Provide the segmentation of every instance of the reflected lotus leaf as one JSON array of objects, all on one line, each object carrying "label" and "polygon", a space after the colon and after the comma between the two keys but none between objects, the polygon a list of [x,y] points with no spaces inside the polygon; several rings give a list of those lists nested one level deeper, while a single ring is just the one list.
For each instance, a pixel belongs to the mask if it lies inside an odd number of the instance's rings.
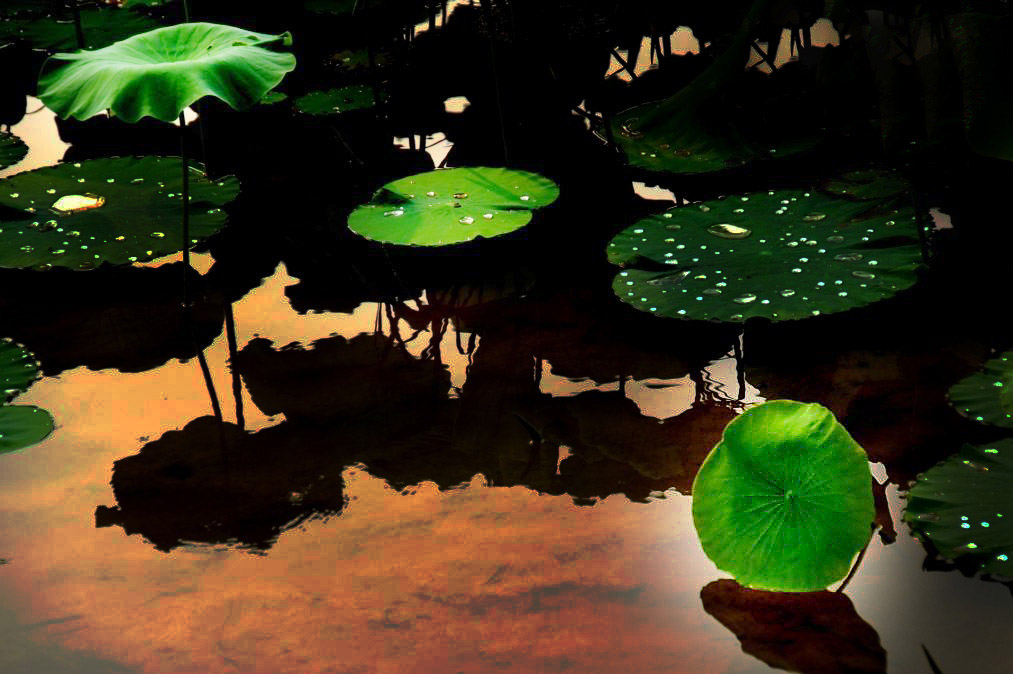
[{"label": "reflected lotus leaf", "polygon": [[404,178],[388,183],[375,194],[371,202],[358,207],[348,218],[348,226],[354,232],[370,240],[413,246],[438,246],[465,242],[480,237],[494,237],[518,230],[530,221],[534,210],[548,206],[559,197],[559,189],[551,180],[530,172],[501,168],[476,167],[437,170]]},{"label": "reflected lotus leaf", "polygon": [[40,377],[39,370],[39,364],[32,353],[26,350],[22,345],[14,343],[10,338],[4,338],[0,343],[0,391],[3,391],[3,403],[10,402],[13,398],[26,390]]},{"label": "reflected lotus leaf", "polygon": [[727,425],[722,440],[702,464],[693,484],[693,519],[704,551],[720,569],[731,573],[743,586],[774,591],[805,592],[822,590],[848,573],[853,558],[869,540],[875,510],[866,454],[828,410],[819,405],[778,400],[751,408]]},{"label": "reflected lotus leaf", "polygon": [[[146,261],[181,250],[184,244],[178,224],[181,205],[182,177],[178,157],[134,157],[97,159],[27,171],[0,181],[0,267],[15,268],[64,267],[72,269],[90,269],[106,263],[115,265]],[[195,166],[190,167],[190,233],[194,239],[210,236],[224,225],[227,217],[221,207],[234,199],[239,191],[238,181],[233,176],[211,181]],[[81,197],[82,205],[65,205],[64,197]]]},{"label": "reflected lotus leaf", "polygon": [[28,151],[27,145],[19,138],[9,133],[0,133],[0,169],[16,164],[24,158]]},{"label": "reflected lotus leaf", "polygon": [[710,583],[701,590],[701,599],[705,611],[734,633],[741,643],[743,651],[777,669],[805,674],[874,674],[886,672],[886,655],[876,630],[858,615],[852,602],[845,594],[825,591],[804,593],[767,592],[745,588],[731,580],[723,579]]},{"label": "reflected lotus leaf", "polygon": [[374,107],[375,103],[373,89],[365,85],[351,85],[345,87],[320,91],[315,91],[295,99],[295,105],[297,109],[304,113],[317,116],[334,115]]},{"label": "reflected lotus leaf", "polygon": [[53,417],[45,410],[34,406],[20,405],[5,405],[0,407],[0,454],[10,453],[38,443],[50,435],[54,427]]},{"label": "reflected lotus leaf", "polygon": [[132,124],[146,115],[165,122],[176,121],[183,109],[205,96],[215,96],[237,110],[250,107],[281,82],[284,76],[295,68],[295,56],[265,48],[290,42],[289,34],[269,35],[220,24],[193,22],[152,30],[94,51],[56,54],[47,60],[39,80],[39,98],[60,117],[85,120],[106,110]]},{"label": "reflected lotus leaf", "polygon": [[[81,8],[79,12],[85,41],[85,49],[95,50],[158,27],[159,23],[146,15],[124,9],[112,8]],[[69,12],[58,19],[51,16],[26,17],[0,23],[0,41],[7,39],[21,39],[30,43],[33,48],[53,51],[78,49],[79,45],[73,19]]]},{"label": "reflected lotus leaf", "polygon": [[624,268],[613,280],[613,290],[621,299],[639,309],[662,316],[735,322],[757,317],[783,321],[845,311],[891,297],[914,284],[922,257],[912,209],[873,211],[874,203],[833,198],[814,192],[783,190],[732,197],[675,208],[645,219],[619,233],[606,248],[610,261]]},{"label": "reflected lotus leaf", "polygon": [[1013,491],[1009,488],[1013,477],[1013,439],[1004,439],[994,443],[978,446],[965,445],[958,453],[920,475],[909,491],[904,520],[925,543],[943,558],[973,573],[978,571],[1007,579],[1013,578],[1011,569],[1013,552]]},{"label": "reflected lotus leaf", "polygon": [[1004,428],[1013,428],[1013,352],[1005,352],[985,363],[982,371],[971,375],[951,387],[948,394],[949,400],[953,407],[962,415],[979,422]]}]

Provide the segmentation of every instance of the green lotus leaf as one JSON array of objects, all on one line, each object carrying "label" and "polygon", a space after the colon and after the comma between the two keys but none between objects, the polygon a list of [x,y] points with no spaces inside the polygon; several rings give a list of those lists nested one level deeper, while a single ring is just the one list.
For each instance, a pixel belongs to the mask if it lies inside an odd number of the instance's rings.
[{"label": "green lotus leaf", "polygon": [[913,209],[873,210],[875,203],[833,198],[819,193],[783,190],[732,197],[676,208],[644,219],[618,234],[606,248],[610,261],[625,268],[614,278],[613,289],[620,299],[640,309],[664,316],[735,322],[754,317],[783,321],[849,310],[892,296],[914,284],[921,257]]},{"label": "green lotus leaf", "polygon": [[729,423],[720,442],[705,459],[693,483],[692,515],[704,552],[721,569],[733,575],[745,587],[776,591],[803,592],[822,590],[848,573],[852,560],[869,539],[875,510],[866,454],[829,410],[819,405],[779,399],[751,408]]},{"label": "green lotus leaf", "polygon": [[[65,267],[73,269],[89,269],[105,263],[116,265],[149,260],[181,250],[184,244],[179,226],[182,178],[179,157],[128,157],[97,159],[22,172],[0,182],[0,268],[36,268]],[[190,166],[190,225],[191,243],[217,232],[227,222],[222,206],[235,198],[239,190],[238,181],[231,176],[212,182],[195,166]]]},{"label": "green lotus leaf", "polygon": [[372,87],[364,85],[353,85],[340,88],[321,91],[315,91],[295,99],[295,105],[297,109],[304,113],[312,115],[335,115],[352,111],[374,107],[375,103]]},{"label": "green lotus leaf", "polygon": [[[80,14],[86,49],[98,49],[158,27],[159,23],[146,15],[124,9],[110,8],[81,8]],[[58,18],[48,16],[20,18],[0,24],[0,39],[21,39],[30,43],[34,48],[50,50],[77,50],[79,46],[74,22],[71,14]]]},{"label": "green lotus leaf", "polygon": [[8,133],[0,133],[0,170],[17,163],[28,153],[28,146],[18,137]]},{"label": "green lotus leaf", "polygon": [[916,534],[926,539],[943,558],[982,572],[1013,579],[1013,491],[1009,488],[1013,479],[1013,439],[1004,439],[992,444],[980,446],[965,445],[958,453],[920,475],[908,495],[907,507],[903,518]]},{"label": "green lotus leaf", "polygon": [[24,405],[0,406],[0,454],[10,453],[38,443],[47,437],[52,431],[54,427],[53,419],[47,411],[37,407]]},{"label": "green lotus leaf", "polygon": [[260,104],[265,105],[272,105],[287,100],[288,98],[287,94],[279,91],[270,91],[260,100]]},{"label": "green lotus leaf", "polygon": [[827,183],[825,190],[832,194],[862,200],[878,200],[900,195],[908,190],[909,185],[902,177],[891,171],[871,169],[848,172],[840,179],[832,180]]},{"label": "green lotus leaf", "polygon": [[948,394],[951,405],[961,414],[976,421],[1004,428],[1013,428],[1013,351],[1008,351],[985,363],[982,371],[971,375],[951,387]]},{"label": "green lotus leaf", "polygon": [[8,402],[31,386],[39,377],[39,365],[33,354],[24,349],[22,345],[14,343],[10,338],[4,338],[0,343],[0,388],[3,392],[3,403]]},{"label": "green lotus leaf", "polygon": [[205,96],[217,97],[236,109],[246,108],[258,102],[296,66],[293,54],[276,52],[264,47],[290,41],[288,35],[267,35],[225,25],[198,22],[180,24],[150,31],[97,50],[53,55],[45,64],[39,82],[39,98],[59,116],[84,120],[106,110],[131,123],[147,115],[168,123],[176,120],[183,109]]},{"label": "green lotus leaf", "polygon": [[359,207],[349,215],[348,226],[352,231],[368,239],[402,245],[435,246],[459,243],[482,237],[494,237],[518,230],[529,222],[534,210],[549,205],[558,198],[559,189],[551,180],[530,172],[501,168],[470,167],[437,170],[404,178],[388,183],[376,193],[370,202]]}]

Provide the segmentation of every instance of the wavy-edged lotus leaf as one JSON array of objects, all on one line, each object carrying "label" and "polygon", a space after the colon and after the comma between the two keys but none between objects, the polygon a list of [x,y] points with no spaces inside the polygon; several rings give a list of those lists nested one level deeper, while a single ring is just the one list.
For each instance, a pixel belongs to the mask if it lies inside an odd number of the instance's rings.
[{"label": "wavy-edged lotus leaf", "polygon": [[886,672],[887,657],[876,630],[858,615],[852,602],[845,594],[827,591],[807,593],[774,593],[745,588],[731,580],[721,579],[707,584],[700,593],[704,610],[732,632],[740,641],[744,652],[779,670],[809,674],[873,674]]},{"label": "wavy-edged lotus leaf", "polygon": [[32,353],[9,338],[0,339],[0,388],[3,392],[3,403],[8,402],[31,386],[39,377],[39,364]]},{"label": "wavy-edged lotus leaf", "polygon": [[375,103],[372,87],[364,85],[351,85],[345,87],[320,91],[315,91],[295,99],[295,105],[297,109],[306,114],[321,116],[326,115],[336,115],[352,111],[374,107]]},{"label": "wavy-edged lotus leaf", "polygon": [[518,230],[530,221],[534,210],[547,206],[559,197],[559,189],[553,181],[534,173],[512,169],[483,167],[468,167],[437,170],[403,178],[388,183],[375,194],[370,202],[358,207],[348,218],[349,229],[367,239],[395,244],[417,246],[438,246],[465,242],[480,237],[494,237]]},{"label": "wavy-edged lotus leaf", "polygon": [[6,405],[0,407],[0,454],[10,453],[38,443],[48,437],[53,430],[54,424],[52,416],[45,410],[34,406],[24,405]]},{"label": "wavy-edged lotus leaf", "polygon": [[951,387],[948,394],[949,401],[958,413],[976,421],[1004,428],[1013,428],[1013,351],[1008,351],[985,363],[982,371],[972,374]]},{"label": "wavy-edged lotus leaf", "polygon": [[[18,174],[0,182],[0,268],[65,267],[75,269],[89,269],[105,263],[122,264],[149,260],[183,249],[182,234],[178,226],[181,209],[182,176],[179,157],[127,157],[97,159],[43,168]],[[211,182],[196,166],[190,166],[190,230],[192,241],[216,233],[227,221],[222,206],[235,198],[239,190],[238,180],[230,176]]]},{"label": "wavy-edged lotus leaf", "polygon": [[268,35],[220,24],[196,22],[161,28],[128,38],[102,49],[53,55],[45,64],[39,80],[39,98],[60,117],[84,120],[106,110],[132,124],[146,115],[165,122],[175,121],[183,109],[206,96],[215,96],[237,110],[256,104],[296,66],[293,54],[274,51],[265,47],[291,42],[288,34]]},{"label": "wavy-edged lotus leaf", "polygon": [[869,540],[875,512],[867,455],[826,407],[780,399],[751,408],[728,424],[721,440],[704,461],[693,483],[693,520],[704,552],[719,568],[733,575],[740,584],[751,588],[775,591],[805,592],[822,590],[848,573],[853,558]]},{"label": "wavy-edged lotus leaf", "polygon": [[22,160],[28,151],[27,145],[18,137],[8,133],[0,133],[0,170],[17,163]]},{"label": "wavy-edged lotus leaf", "polygon": [[846,173],[840,178],[829,181],[824,188],[828,192],[834,195],[861,200],[878,200],[897,196],[906,192],[910,186],[904,179],[895,172],[877,169],[863,169]]},{"label": "wavy-edged lotus leaf", "polygon": [[958,453],[920,475],[908,494],[907,506],[903,518],[915,533],[925,538],[939,555],[945,559],[975,570],[1009,579],[1013,577],[1013,514],[1013,439],[1004,439],[994,443],[978,446],[965,445]]},{"label": "wavy-edged lotus leaf", "polygon": [[614,278],[613,289],[619,298],[637,308],[663,316],[735,322],[754,317],[783,321],[845,311],[890,297],[914,284],[922,257],[912,208],[884,211],[872,210],[875,203],[832,198],[815,192],[782,190],[732,197],[679,207],[647,218],[619,233],[606,248],[611,262],[625,268]]},{"label": "wavy-edged lotus leaf", "polygon": [[[159,22],[143,14],[119,8],[81,8],[80,15],[86,49],[94,50],[106,47],[114,43],[157,28]],[[35,48],[55,51],[80,49],[72,16],[68,13],[60,18],[48,16],[19,18],[11,21],[0,23],[0,39],[21,39],[27,41]]]}]

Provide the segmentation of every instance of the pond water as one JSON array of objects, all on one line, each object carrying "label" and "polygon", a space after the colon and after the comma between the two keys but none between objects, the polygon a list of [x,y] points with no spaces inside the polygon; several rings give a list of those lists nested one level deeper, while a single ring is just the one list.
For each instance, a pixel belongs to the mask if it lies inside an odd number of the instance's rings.
[{"label": "pond water", "polygon": [[[17,400],[50,410],[57,429],[39,445],[0,458],[0,672],[709,672],[932,672],[925,649],[944,674],[1013,670],[1011,589],[936,568],[900,519],[906,482],[941,458],[931,441],[952,375],[988,349],[976,338],[948,333],[905,352],[892,339],[833,355],[828,334],[789,334],[791,361],[742,361],[755,346],[739,332],[658,325],[610,303],[609,273],[599,269],[536,293],[524,264],[484,267],[473,249],[447,262],[435,257],[418,265],[370,248],[361,267],[344,267],[361,249],[311,263],[313,241],[298,255],[270,254],[275,244],[256,229],[255,252],[218,242],[191,258],[207,292],[187,324],[177,298],[180,254],[110,274],[93,302],[50,310],[46,300],[64,293],[43,283],[0,324],[39,355],[45,375]],[[701,548],[690,515],[692,476],[729,419],[765,398],[808,397],[842,404],[867,444],[882,494],[876,534],[844,591],[779,605],[756,604],[713,565]],[[11,129],[31,147],[28,156],[0,177],[58,162],[72,146],[59,138],[52,114],[29,97],[25,120]],[[434,164],[454,161],[452,133],[421,127],[393,137],[394,147],[427,149]],[[675,195],[663,189],[625,181],[632,212],[650,212]],[[253,223],[279,178],[273,173],[261,194],[236,212],[230,230]],[[377,270],[414,289],[387,297],[371,285]],[[699,48],[682,28],[675,35],[676,52]],[[768,356],[779,337],[761,333],[756,350]],[[458,95],[447,113],[461,116],[475,104]],[[209,366],[210,391],[192,347],[196,342]],[[432,267],[466,267],[460,283]],[[134,283],[149,290],[151,302],[127,297]],[[648,70],[650,45],[645,41],[635,70]],[[566,261],[553,259],[547,266],[568,278]],[[152,307],[144,321],[130,316],[142,304]],[[542,241],[518,247],[535,258]],[[27,289],[36,277],[10,277]],[[357,274],[370,280],[347,291]]]}]

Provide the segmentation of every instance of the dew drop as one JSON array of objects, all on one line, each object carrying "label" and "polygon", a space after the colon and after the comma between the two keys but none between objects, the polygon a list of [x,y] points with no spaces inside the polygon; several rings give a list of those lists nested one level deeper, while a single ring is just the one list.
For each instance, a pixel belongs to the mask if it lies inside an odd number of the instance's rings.
[{"label": "dew drop", "polygon": [[520,200],[524,201],[528,201],[530,200],[530,196],[528,195],[521,195],[520,198]]},{"label": "dew drop", "polygon": [[754,294],[750,293],[746,293],[733,298],[733,302],[740,304],[748,304],[754,302],[758,297]]},{"label": "dew drop", "polygon": [[156,231],[151,233],[151,237],[154,238],[165,238],[165,233]]},{"label": "dew drop", "polygon": [[727,239],[736,240],[745,239],[753,233],[750,229],[726,223],[719,223],[709,226],[707,229],[708,233],[720,238]]},{"label": "dew drop", "polygon": [[781,296],[786,297],[786,298],[795,295],[796,291],[792,289],[785,289],[780,291]]},{"label": "dew drop", "polygon": [[489,220],[493,219],[494,215],[493,213],[484,213],[482,217],[487,220]]},{"label": "dew drop", "polygon": [[465,216],[461,218],[460,217],[459,222],[463,224],[469,225],[473,224],[475,221],[474,217],[469,216]]},{"label": "dew drop", "polygon": [[855,262],[859,261],[863,259],[863,254],[855,252],[849,253],[843,253],[835,256],[834,259],[839,261],[850,262]]},{"label": "dew drop", "polygon": [[817,222],[825,219],[828,216],[824,213],[820,212],[813,212],[803,217],[802,220],[805,222]]},{"label": "dew drop", "polygon": [[861,270],[857,270],[852,272],[852,276],[862,279],[870,280],[876,277],[874,273],[867,271]]}]

